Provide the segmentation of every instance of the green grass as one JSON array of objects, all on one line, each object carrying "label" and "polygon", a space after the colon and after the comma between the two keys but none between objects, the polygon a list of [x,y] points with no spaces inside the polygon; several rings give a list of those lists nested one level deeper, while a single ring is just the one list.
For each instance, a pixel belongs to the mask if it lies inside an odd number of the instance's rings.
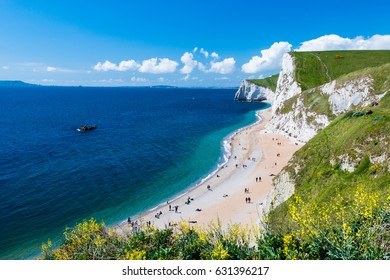
[{"label": "green grass", "polygon": [[[338,78],[343,75],[362,69],[369,67],[376,67],[390,62],[390,51],[384,50],[373,51],[332,51],[310,52],[292,52],[291,55],[295,58],[296,70],[296,78],[303,90],[313,88]],[[337,56],[341,56],[344,58],[334,58]]]},{"label": "green grass", "polygon": [[269,77],[261,79],[248,79],[248,81],[256,85],[268,88],[275,92],[276,90],[277,82],[279,75],[280,74],[276,74]]},{"label": "green grass", "polygon": [[[291,111],[293,107],[297,102],[297,98],[301,98],[305,106],[306,110],[318,114],[327,116],[331,120],[335,119],[335,115],[333,115],[329,102],[329,95],[325,94],[321,94],[320,87],[304,90],[301,94],[293,96],[293,97],[285,101],[282,106],[277,109],[276,114],[285,114]],[[372,77],[374,81],[373,90],[372,94],[376,95],[386,93],[390,88],[390,63],[389,63],[376,67],[370,67],[358,70],[354,72],[343,75],[336,79],[337,84],[343,84],[349,81],[357,80],[361,77]]]},{"label": "green grass", "polygon": [[[356,117],[352,116],[352,111],[344,114],[335,119],[331,124],[320,132],[295,154],[286,169],[295,181],[295,195],[303,198],[308,204],[328,203],[331,208],[331,199],[338,194],[346,198],[351,197],[358,186],[362,186],[367,190],[379,193],[382,201],[388,196],[390,189],[389,161],[385,161],[381,163],[370,162],[369,158],[378,157],[390,154],[390,92],[379,102],[378,107],[371,107],[359,108],[359,111],[373,110],[373,114]],[[270,215],[271,225],[286,225],[290,222],[287,213],[289,200],[275,209]],[[346,155],[356,164],[354,172],[343,171],[340,167],[342,163],[338,157]],[[300,167],[296,174],[295,167]]]}]

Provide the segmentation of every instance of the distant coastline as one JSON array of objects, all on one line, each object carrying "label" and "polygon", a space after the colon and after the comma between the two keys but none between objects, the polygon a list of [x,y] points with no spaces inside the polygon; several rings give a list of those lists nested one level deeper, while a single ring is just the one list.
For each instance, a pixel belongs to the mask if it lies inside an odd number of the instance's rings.
[{"label": "distant coastline", "polygon": [[142,86],[126,85],[115,86],[87,85],[45,85],[28,83],[18,80],[0,80],[0,87],[68,87],[73,88],[77,87],[96,88],[146,88],[169,89],[233,89],[237,91],[238,87],[224,87],[206,86],[186,87],[182,86],[160,85],[146,85]]},{"label": "distant coastline", "polygon": [[37,87],[42,85],[26,83],[22,81],[16,80],[0,80],[0,87]]}]

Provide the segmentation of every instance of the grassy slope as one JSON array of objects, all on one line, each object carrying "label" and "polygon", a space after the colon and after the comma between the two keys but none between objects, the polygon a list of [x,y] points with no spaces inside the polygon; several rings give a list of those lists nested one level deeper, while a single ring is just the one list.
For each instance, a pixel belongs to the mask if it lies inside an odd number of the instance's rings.
[{"label": "grassy slope", "polygon": [[[314,88],[303,91],[300,95],[297,95],[285,101],[282,107],[278,109],[277,113],[285,114],[291,111],[293,106],[297,101],[298,97],[302,98],[304,104],[307,110],[322,115],[328,116],[330,120],[333,120],[335,117],[332,112],[329,103],[329,96],[321,93],[319,87]],[[342,84],[348,81],[354,80],[364,76],[371,76],[375,81],[374,90],[373,95],[382,94],[390,89],[390,63],[389,63],[376,67],[371,67],[363,69],[357,70],[357,71],[340,76],[337,80],[337,84]]]},{"label": "grassy slope", "polygon": [[[377,157],[385,154],[390,155],[390,93],[386,94],[377,107],[359,108],[366,111],[372,109],[374,114],[357,117],[352,117],[350,112],[344,114],[335,119],[330,125],[319,133],[294,155],[293,159],[286,168],[295,180],[296,186],[295,194],[301,197],[309,204],[328,202],[338,194],[346,198],[350,197],[358,186],[363,186],[366,190],[380,192],[382,200],[387,197],[390,186],[390,174],[388,170],[388,162],[380,163],[371,163],[369,157]],[[275,229],[280,225],[288,225],[291,218],[287,215],[288,201],[275,209],[270,215],[270,220]],[[341,170],[339,156],[346,155],[357,163],[355,171],[351,173]],[[300,167],[299,171],[295,173],[295,167]],[[331,165],[331,159],[336,161]],[[378,121],[373,119],[379,117]]]},{"label": "grassy slope", "polygon": [[274,91],[275,92],[277,84],[277,79],[278,81],[279,74],[276,74],[269,77],[261,79],[249,79],[248,81],[256,85],[268,88]]},{"label": "grassy slope", "polygon": [[[297,80],[300,84],[303,90],[313,88],[338,78],[343,75],[362,69],[369,67],[375,67],[383,64],[390,63],[390,51],[386,50],[382,50],[378,51],[333,51],[311,52],[292,52],[291,54],[296,60],[295,62],[297,67],[296,76]],[[336,56],[341,56],[344,58],[336,58]]]}]

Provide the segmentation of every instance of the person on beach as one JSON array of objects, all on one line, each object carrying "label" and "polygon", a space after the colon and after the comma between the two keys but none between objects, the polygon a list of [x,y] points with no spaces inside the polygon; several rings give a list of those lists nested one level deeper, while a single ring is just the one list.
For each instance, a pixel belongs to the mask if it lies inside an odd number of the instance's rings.
[{"label": "person on beach", "polygon": [[171,211],[171,207],[172,208],[170,204],[169,205],[169,211]]}]

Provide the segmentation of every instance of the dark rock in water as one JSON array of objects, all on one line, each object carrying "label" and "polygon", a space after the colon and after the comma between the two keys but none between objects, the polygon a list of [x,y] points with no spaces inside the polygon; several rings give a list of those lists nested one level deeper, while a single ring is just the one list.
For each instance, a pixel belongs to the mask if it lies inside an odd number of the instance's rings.
[{"label": "dark rock in water", "polygon": [[77,129],[80,131],[85,131],[92,130],[97,128],[96,124],[95,126],[82,126],[79,128]]}]

